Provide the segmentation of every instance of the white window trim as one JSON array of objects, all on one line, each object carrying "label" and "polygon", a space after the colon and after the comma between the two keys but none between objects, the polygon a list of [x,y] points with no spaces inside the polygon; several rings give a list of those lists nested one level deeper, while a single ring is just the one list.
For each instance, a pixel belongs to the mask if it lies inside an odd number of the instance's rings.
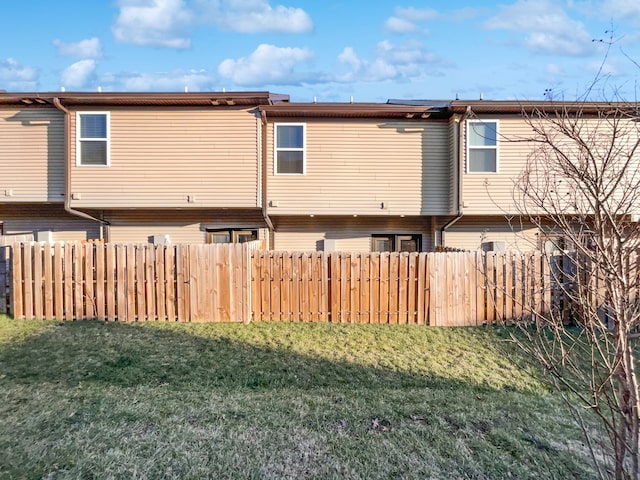
[{"label": "white window trim", "polygon": [[[306,123],[300,123],[280,122],[278,123],[274,123],[274,142],[273,163],[274,175],[281,176],[297,176],[306,175],[307,171],[306,168],[307,164],[306,160],[307,156]],[[278,126],[301,126],[303,130],[303,145],[302,149],[296,148],[278,148],[277,145]],[[278,173],[278,151],[300,151],[301,149],[303,153],[303,169],[302,173]]]},{"label": "white window trim", "polygon": [[[466,150],[465,173],[472,175],[494,175],[500,173],[500,147],[499,149],[500,142],[499,138],[500,134],[500,122],[496,119],[468,119],[466,127],[467,128],[466,141]],[[470,124],[477,123],[495,123],[496,127],[496,146],[490,146],[474,147],[470,146],[469,137]],[[495,171],[470,171],[470,158],[469,151],[475,148],[480,149],[494,149],[496,153],[496,167]]]},{"label": "white window trim", "polygon": [[[102,168],[109,167],[111,162],[111,157],[110,153],[111,149],[110,116],[110,111],[80,111],[76,113],[76,166],[86,168]],[[85,139],[81,138],[81,123],[80,119],[82,115],[87,115],[91,114],[106,115],[106,141],[106,165],[85,165],[81,163],[81,156],[80,154],[81,150],[80,146],[82,140],[98,141],[102,141],[102,139],[97,139],[93,138],[89,139]]]}]

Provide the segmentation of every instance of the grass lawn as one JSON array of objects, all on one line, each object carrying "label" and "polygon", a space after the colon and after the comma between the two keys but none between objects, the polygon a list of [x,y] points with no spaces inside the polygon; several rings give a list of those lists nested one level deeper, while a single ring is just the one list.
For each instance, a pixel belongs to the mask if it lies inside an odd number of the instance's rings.
[{"label": "grass lawn", "polygon": [[180,324],[158,323],[126,324],[95,322],[65,323],[11,320],[0,316],[0,479],[125,478],[174,479],[331,479],[412,479],[593,478],[593,472],[578,429],[557,395],[549,393],[509,356],[505,356],[507,332],[497,328],[440,329],[411,326],[259,323],[255,324]]}]

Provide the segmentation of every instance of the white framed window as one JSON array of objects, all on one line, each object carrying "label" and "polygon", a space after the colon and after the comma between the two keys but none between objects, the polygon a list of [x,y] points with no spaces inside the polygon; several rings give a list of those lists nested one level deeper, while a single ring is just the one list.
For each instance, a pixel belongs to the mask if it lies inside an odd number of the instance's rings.
[{"label": "white framed window", "polygon": [[110,166],[110,112],[77,112],[76,117],[76,166]]},{"label": "white framed window", "polygon": [[467,120],[467,173],[498,173],[498,136],[499,122],[496,120]]},{"label": "white framed window", "polygon": [[304,175],[306,172],[306,124],[300,123],[276,123],[274,126],[275,130],[274,147],[274,170],[276,175]]}]

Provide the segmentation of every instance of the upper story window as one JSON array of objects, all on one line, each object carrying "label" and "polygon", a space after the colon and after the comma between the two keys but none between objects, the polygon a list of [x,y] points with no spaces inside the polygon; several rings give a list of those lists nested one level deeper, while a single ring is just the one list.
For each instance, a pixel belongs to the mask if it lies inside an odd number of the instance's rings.
[{"label": "upper story window", "polygon": [[76,145],[76,165],[81,166],[108,166],[110,163],[110,117],[109,112],[77,112],[76,121],[77,126],[76,131],[77,140]]},{"label": "upper story window", "polygon": [[498,121],[474,120],[467,120],[467,173],[498,173]]},{"label": "upper story window", "polygon": [[298,174],[303,175],[306,171],[305,159],[306,155],[305,145],[306,141],[306,125],[289,123],[285,124],[275,124],[275,151],[274,156],[275,170],[275,174]]}]

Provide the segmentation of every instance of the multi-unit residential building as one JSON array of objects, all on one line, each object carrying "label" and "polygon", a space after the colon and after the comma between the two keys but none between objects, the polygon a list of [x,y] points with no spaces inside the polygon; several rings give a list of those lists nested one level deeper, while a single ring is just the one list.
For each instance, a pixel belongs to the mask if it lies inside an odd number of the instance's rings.
[{"label": "multi-unit residential building", "polygon": [[288,96],[259,92],[172,93],[0,93],[0,235],[33,234],[35,240],[103,240],[111,242],[240,242],[255,238],[265,239],[269,248],[281,250],[430,251],[442,246],[469,249],[503,248],[524,250],[537,248],[539,231],[518,219],[512,185],[531,147],[525,142],[501,142],[501,138],[525,136],[528,127],[521,114],[524,108],[540,108],[542,104],[499,101],[410,101],[390,100],[386,103],[291,103]]}]

